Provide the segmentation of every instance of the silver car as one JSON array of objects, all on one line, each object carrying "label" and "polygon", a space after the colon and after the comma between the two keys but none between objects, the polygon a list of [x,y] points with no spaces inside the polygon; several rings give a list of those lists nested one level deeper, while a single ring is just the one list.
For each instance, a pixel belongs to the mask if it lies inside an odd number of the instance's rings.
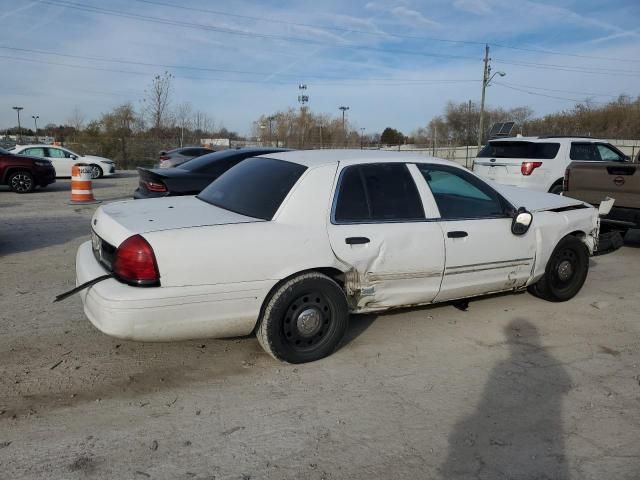
[{"label": "silver car", "polygon": [[203,147],[195,147],[182,147],[167,151],[161,151],[159,159],[159,168],[170,168],[175,167],[192,159],[212,152],[213,154],[214,150]]}]

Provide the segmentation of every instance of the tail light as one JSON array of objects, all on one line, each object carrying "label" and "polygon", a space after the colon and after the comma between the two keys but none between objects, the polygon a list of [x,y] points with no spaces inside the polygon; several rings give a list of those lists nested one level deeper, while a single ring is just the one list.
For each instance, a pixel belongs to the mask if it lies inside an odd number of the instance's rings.
[{"label": "tail light", "polygon": [[157,182],[149,181],[146,180],[142,182],[143,184],[149,191],[154,192],[167,192],[168,190],[166,186],[166,185],[161,182]]},{"label": "tail light", "polygon": [[563,179],[563,191],[567,192],[569,189],[570,170],[568,167],[565,171]]},{"label": "tail light", "polygon": [[534,170],[542,165],[542,162],[522,162],[521,167],[521,171],[522,175],[526,176],[530,176]]},{"label": "tail light", "polygon": [[132,285],[141,286],[158,286],[160,277],[154,252],[149,243],[141,235],[135,235],[126,239],[116,250],[112,266],[114,273],[119,280]]},{"label": "tail light", "polygon": [[161,160],[169,160],[171,157],[167,155],[162,155],[158,158]]}]

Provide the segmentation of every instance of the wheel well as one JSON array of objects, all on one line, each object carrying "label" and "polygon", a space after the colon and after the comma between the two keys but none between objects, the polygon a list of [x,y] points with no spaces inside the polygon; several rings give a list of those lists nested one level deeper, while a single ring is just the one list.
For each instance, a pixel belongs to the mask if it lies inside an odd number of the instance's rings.
[{"label": "wheel well", "polygon": [[581,239],[582,240],[586,235],[586,233],[578,230],[579,231],[575,231],[568,234],[567,236],[574,236]]},{"label": "wheel well", "polygon": [[314,272],[319,272],[329,277],[338,283],[344,291],[344,273],[338,269],[333,267],[319,267],[308,269],[294,273],[278,281],[270,290],[266,296],[260,308],[259,316],[253,329],[252,334],[255,334],[259,326],[264,310],[266,304],[277,288],[292,278],[305,273]]},{"label": "wheel well", "polygon": [[563,178],[561,178],[557,180],[549,187],[548,193],[549,192],[557,185],[562,185],[563,183]]},{"label": "wheel well", "polygon": [[21,166],[17,166],[19,167],[9,167],[6,171],[3,178],[2,179],[2,183],[6,182],[9,176],[13,174],[14,173],[22,171],[31,174],[29,175],[33,175],[32,171],[29,168]]}]

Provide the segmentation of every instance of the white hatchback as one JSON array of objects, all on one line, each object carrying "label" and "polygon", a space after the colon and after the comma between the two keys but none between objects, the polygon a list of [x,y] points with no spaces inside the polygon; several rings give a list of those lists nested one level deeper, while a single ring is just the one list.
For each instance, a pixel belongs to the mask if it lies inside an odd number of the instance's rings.
[{"label": "white hatchback", "polygon": [[115,163],[111,160],[101,157],[90,155],[83,156],[64,147],[43,144],[41,145],[19,145],[11,149],[10,151],[17,154],[43,158],[51,161],[55,169],[57,178],[71,176],[72,166],[79,163],[87,164],[91,166],[91,174],[93,179],[112,175],[116,173]]},{"label": "white hatchback", "polygon": [[164,341],[206,337],[229,337],[256,333],[261,344],[274,358],[294,363],[316,360],[334,352],[343,338],[350,313],[376,312],[394,308],[450,301],[496,292],[529,289],[533,294],[552,301],[567,301],[579,292],[587,276],[590,256],[596,247],[599,224],[598,211],[585,203],[559,196],[490,184],[454,163],[398,152],[321,150],[275,153],[243,161],[218,178],[198,196],[116,202],[99,207],[91,221],[93,239],[81,245],[76,258],[77,283],[88,319],[108,335],[142,341]]},{"label": "white hatchback", "polygon": [[590,138],[549,136],[551,137],[514,137],[491,140],[479,153],[473,163],[473,171],[482,177],[498,183],[558,194],[563,191],[563,178],[567,167],[574,161],[618,161],[623,162],[629,158],[614,146],[602,140]]}]

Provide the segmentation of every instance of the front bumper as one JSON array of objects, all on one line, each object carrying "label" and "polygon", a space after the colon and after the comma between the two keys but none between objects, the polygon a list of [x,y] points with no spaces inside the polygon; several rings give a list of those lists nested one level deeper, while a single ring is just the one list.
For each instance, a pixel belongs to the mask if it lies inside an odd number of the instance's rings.
[{"label": "front bumper", "polygon": [[[234,291],[227,285],[212,285],[177,287],[133,287],[110,278],[85,289],[80,292],[86,316],[94,326],[105,334],[119,338],[142,341],[170,341],[209,337],[220,338],[247,335],[255,328],[261,303],[270,286],[266,285],[255,289]],[[108,273],[94,257],[90,242],[85,242],[79,247],[76,258],[76,286]]]}]

